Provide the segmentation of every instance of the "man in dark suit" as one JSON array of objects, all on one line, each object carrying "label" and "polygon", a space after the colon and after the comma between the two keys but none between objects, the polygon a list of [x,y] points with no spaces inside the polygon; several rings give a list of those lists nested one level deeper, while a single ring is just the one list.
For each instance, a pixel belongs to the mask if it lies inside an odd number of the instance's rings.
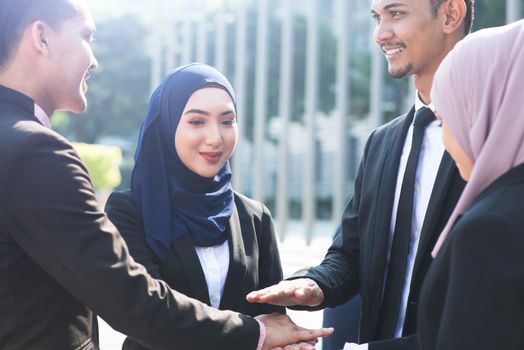
[{"label": "man in dark suit", "polygon": [[[49,116],[56,110],[82,112],[86,107],[87,80],[90,71],[98,65],[89,45],[95,28],[84,0],[0,0],[0,348],[5,350],[20,349],[67,349],[90,350],[98,348],[93,312],[104,318],[116,329],[129,335],[153,349],[267,349],[304,340],[309,341],[330,332],[304,330],[296,326],[284,315],[263,316],[257,320],[241,314],[216,310],[170,289],[165,283],[151,278],[142,266],[133,261],[118,231],[98,208],[87,171],[68,141],[50,129]],[[313,346],[303,342],[297,348],[309,349]]]},{"label": "man in dark suit", "polygon": [[473,0],[373,0],[371,12],[376,22],[375,41],[382,50],[388,62],[389,73],[397,78],[413,75],[417,91],[415,105],[410,112],[375,130],[367,141],[354,189],[354,194],[345,211],[342,221],[342,235],[330,248],[323,262],[318,266],[298,273],[291,279],[248,295],[247,300],[289,306],[299,306],[303,309],[318,309],[340,305],[357,293],[361,296],[359,344],[346,344],[345,349],[409,349],[418,347],[416,333],[416,311],[421,285],[431,260],[430,251],[456,203],[464,185],[449,155],[445,153],[441,139],[441,129],[434,117],[429,97],[433,76],[441,61],[457,42],[469,32],[473,13]]}]

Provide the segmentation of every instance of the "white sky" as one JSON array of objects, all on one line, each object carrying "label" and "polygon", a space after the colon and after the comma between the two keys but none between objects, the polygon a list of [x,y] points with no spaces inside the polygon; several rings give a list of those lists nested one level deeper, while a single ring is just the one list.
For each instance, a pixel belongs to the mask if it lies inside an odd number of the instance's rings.
[{"label": "white sky", "polygon": [[104,20],[108,18],[116,17],[131,13],[138,14],[146,20],[151,17],[158,8],[163,8],[159,4],[163,2],[174,3],[176,8],[183,9],[188,5],[192,7],[194,11],[205,6],[208,12],[212,12],[223,2],[228,8],[235,8],[235,4],[239,1],[251,1],[249,0],[87,0],[95,21],[95,22]]}]

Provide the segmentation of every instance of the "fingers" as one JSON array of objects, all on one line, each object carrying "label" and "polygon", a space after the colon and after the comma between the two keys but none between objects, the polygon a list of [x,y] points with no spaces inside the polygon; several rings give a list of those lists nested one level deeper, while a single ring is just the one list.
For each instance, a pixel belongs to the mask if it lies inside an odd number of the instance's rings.
[{"label": "fingers", "polygon": [[270,350],[311,350],[316,349],[316,342],[301,342],[294,344],[290,344],[283,347],[276,347]]},{"label": "fingers", "polygon": [[315,347],[316,343],[312,344],[307,342],[302,342],[295,344],[291,344],[284,347],[283,350],[311,350],[315,349]]},{"label": "fingers", "polygon": [[[278,284],[258,291],[250,292],[246,297],[247,301],[251,302],[262,303],[268,303],[276,305],[285,306],[291,306],[301,302],[302,301],[295,296],[296,292],[296,287],[291,284],[282,282]],[[298,294],[303,296],[303,292]]]},{"label": "fingers", "polygon": [[331,335],[333,332],[333,328],[307,329],[296,325],[287,315],[279,314],[272,314],[268,315],[261,315],[254,317],[266,326],[266,336],[264,344],[264,349],[273,349],[279,347],[284,350],[289,349],[313,349],[319,337]]},{"label": "fingers", "polygon": [[275,305],[285,306],[304,305],[315,306],[319,304],[323,301],[323,292],[313,280],[303,278],[289,281],[282,281],[275,285],[256,291],[251,292],[246,296],[246,300],[250,302],[263,303],[267,303]]},{"label": "fingers", "polygon": [[289,339],[290,343],[296,344],[301,342],[316,343],[318,340],[318,338],[332,335],[335,329],[331,328],[308,329],[296,326],[296,330]]}]

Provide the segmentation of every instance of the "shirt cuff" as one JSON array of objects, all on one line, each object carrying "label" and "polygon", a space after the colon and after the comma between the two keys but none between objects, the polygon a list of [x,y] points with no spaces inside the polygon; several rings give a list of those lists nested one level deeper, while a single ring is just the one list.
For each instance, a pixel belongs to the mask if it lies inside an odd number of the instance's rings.
[{"label": "shirt cuff", "polygon": [[257,350],[262,350],[263,345],[266,337],[266,328],[264,324],[261,321],[257,320],[258,324],[259,322],[260,330],[260,335],[258,345],[256,349]]}]

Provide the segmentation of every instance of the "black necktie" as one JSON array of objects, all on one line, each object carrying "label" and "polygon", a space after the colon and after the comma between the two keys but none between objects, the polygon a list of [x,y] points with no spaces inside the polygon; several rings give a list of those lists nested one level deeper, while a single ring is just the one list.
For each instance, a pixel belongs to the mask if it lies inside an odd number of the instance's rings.
[{"label": "black necktie", "polygon": [[406,265],[409,252],[410,243],[410,239],[412,228],[413,202],[415,181],[417,166],[425,128],[431,121],[436,120],[433,113],[429,108],[423,107],[416,112],[414,122],[412,144],[407,163],[402,183],[397,212],[393,239],[385,287],[382,302],[378,335],[380,339],[389,339],[393,338],[395,330],[399,317],[400,306],[406,269]]}]

